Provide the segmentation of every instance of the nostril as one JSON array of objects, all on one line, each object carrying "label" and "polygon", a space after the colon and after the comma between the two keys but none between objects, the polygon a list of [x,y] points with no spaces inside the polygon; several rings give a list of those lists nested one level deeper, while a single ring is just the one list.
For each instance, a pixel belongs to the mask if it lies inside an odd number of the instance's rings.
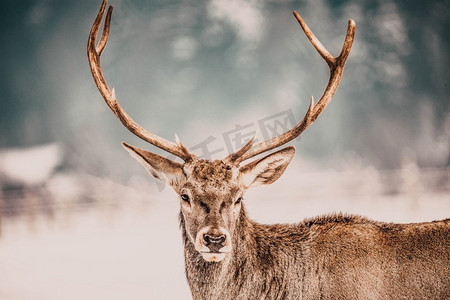
[{"label": "nostril", "polygon": [[208,245],[212,243],[215,244],[220,244],[224,243],[226,239],[225,235],[217,236],[213,236],[206,234],[203,237],[204,240],[207,246]]},{"label": "nostril", "polygon": [[227,238],[223,235],[217,238],[217,243],[224,243],[226,239]]}]

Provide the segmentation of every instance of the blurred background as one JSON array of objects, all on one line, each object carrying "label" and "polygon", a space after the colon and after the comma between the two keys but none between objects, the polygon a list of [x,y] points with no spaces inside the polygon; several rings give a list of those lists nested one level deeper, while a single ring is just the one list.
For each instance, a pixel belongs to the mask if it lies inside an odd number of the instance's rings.
[{"label": "blurred background", "polygon": [[[245,201],[251,217],[259,222],[297,222],[306,217],[335,212],[353,213],[388,222],[419,222],[450,217],[450,151],[449,50],[450,6],[448,1],[323,1],[261,1],[249,0],[171,1],[111,0],[114,10],[109,41],[102,57],[102,67],[109,85],[115,87],[118,101],[140,125],[173,142],[175,133],[200,156],[210,159],[221,159],[254,135],[260,140],[286,131],[303,117],[312,94],[318,100],[328,80],[328,67],[307,40],[291,12],[297,9],[312,30],[333,55],[339,55],[349,18],[357,23],[356,38],[339,88],[333,100],[317,121],[302,136],[290,143],[298,148],[296,157],[282,178],[272,185],[249,191]],[[87,37],[102,1],[5,1],[0,4],[0,56],[2,60],[0,77],[0,299],[189,299],[189,291],[185,281],[181,241],[177,221],[178,197],[167,187],[151,178],[120,146],[122,141],[168,156],[155,147],[147,145],[126,130],[104,103],[92,79],[86,56]]]}]

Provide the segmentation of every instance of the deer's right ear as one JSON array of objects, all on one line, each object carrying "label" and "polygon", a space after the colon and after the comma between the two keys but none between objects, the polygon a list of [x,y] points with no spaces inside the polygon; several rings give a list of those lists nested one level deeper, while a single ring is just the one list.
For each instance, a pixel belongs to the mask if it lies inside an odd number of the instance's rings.
[{"label": "deer's right ear", "polygon": [[183,164],[176,162],[158,155],[139,148],[135,147],[123,142],[122,144],[124,148],[128,151],[130,155],[138,160],[149,172],[152,176],[172,186],[176,185],[179,182],[184,179],[185,179],[185,175],[183,171]]}]

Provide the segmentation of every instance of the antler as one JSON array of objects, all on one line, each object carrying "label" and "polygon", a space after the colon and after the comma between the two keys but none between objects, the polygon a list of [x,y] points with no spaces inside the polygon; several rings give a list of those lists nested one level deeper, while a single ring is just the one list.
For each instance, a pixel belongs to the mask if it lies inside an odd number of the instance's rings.
[{"label": "antler", "polygon": [[310,105],[303,120],[290,130],[278,136],[255,145],[246,151],[244,148],[250,148],[246,145],[235,153],[229,155],[226,159],[237,164],[264,152],[280,146],[296,138],[312,124],[326,107],[334,95],[341,80],[344,67],[352,46],[354,38],[356,26],[354,20],[349,20],[347,32],[343,47],[338,57],[333,57],[315,36],[305,23],[298,13],[295,10],[293,13],[311,43],[326,62],[330,69],[330,78],[325,90],[317,104],[314,105],[314,99],[311,97]]},{"label": "antler", "polygon": [[107,0],[104,0],[90,32],[87,48],[88,59],[93,78],[102,96],[109,107],[126,128],[134,134],[144,140],[164,150],[181,158],[185,161],[189,161],[195,159],[195,155],[189,152],[189,151],[177,138],[177,144],[171,142],[149,132],[136,123],[122,108],[118,103],[115,94],[114,88],[110,91],[103,74],[100,64],[100,56],[104,49],[108,40],[111,18],[113,7],[109,6],[105,21],[102,35],[97,46],[95,45],[98,33],[103,17],[106,8]]}]

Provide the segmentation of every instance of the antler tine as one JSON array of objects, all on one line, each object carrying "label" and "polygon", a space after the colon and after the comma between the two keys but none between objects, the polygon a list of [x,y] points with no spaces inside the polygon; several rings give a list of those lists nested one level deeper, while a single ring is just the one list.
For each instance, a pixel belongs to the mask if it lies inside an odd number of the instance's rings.
[{"label": "antler tine", "polygon": [[250,150],[253,145],[255,139],[254,135],[246,144],[237,151],[233,153],[226,157],[223,161],[233,163],[237,161],[240,157]]},{"label": "antler tine", "polygon": [[314,105],[314,101],[311,97],[310,105],[303,119],[294,127],[290,130],[274,138],[258,143],[235,160],[237,164],[252,157],[280,146],[296,138],[312,124],[326,107],[334,95],[338,87],[341,80],[344,67],[352,46],[354,39],[356,25],[353,20],[349,20],[346,36],[343,47],[339,56],[333,57],[308,27],[298,13],[295,10],[293,13],[310,42],[326,62],[330,69],[330,77],[324,92],[316,105]]},{"label": "antler tine", "polygon": [[175,144],[149,132],[135,122],[122,108],[117,101],[115,94],[114,88],[110,91],[103,74],[100,63],[100,57],[106,45],[108,39],[111,19],[113,8],[112,6],[109,7],[106,18],[101,38],[97,46],[95,45],[98,33],[105,11],[108,0],[104,0],[91,29],[88,41],[87,50],[89,63],[92,75],[99,90],[107,105],[127,129],[137,136],[146,141],[164,150],[181,158],[185,161],[189,161],[195,159],[195,155],[189,152],[186,147],[179,142]]},{"label": "antler tine", "polygon": [[[103,29],[102,35],[98,44],[96,48],[96,51],[100,57],[107,43],[109,35],[111,19],[113,10],[113,6],[109,6]],[[100,21],[100,23],[103,16],[103,12],[101,15]],[[104,1],[105,5],[106,7],[106,1]],[[97,32],[95,36],[96,38],[97,36]],[[103,3],[102,6],[103,8]]]},{"label": "antler tine", "polygon": [[302,29],[311,43],[318,52],[331,68],[335,61],[335,59],[328,51],[309,28],[304,21],[296,11],[293,12],[293,13],[300,25]]}]

